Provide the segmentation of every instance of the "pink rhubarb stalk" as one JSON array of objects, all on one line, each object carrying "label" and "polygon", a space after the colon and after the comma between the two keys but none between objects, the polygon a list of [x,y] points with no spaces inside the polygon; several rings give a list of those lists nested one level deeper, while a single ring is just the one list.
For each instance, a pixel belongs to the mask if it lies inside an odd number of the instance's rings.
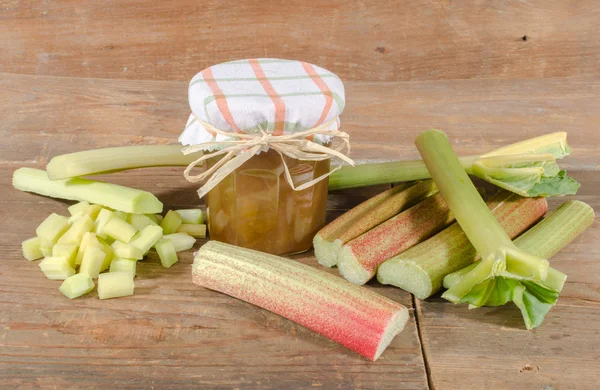
[{"label": "pink rhubarb stalk", "polygon": [[271,311],[317,332],[372,360],[376,360],[390,343],[395,335],[402,331],[408,318],[408,311],[404,306],[368,289],[354,285],[334,275],[288,259],[215,241],[211,241],[200,248],[195,257],[193,267],[193,282],[197,285],[218,291]]},{"label": "pink rhubarb stalk", "polygon": [[376,273],[378,266],[388,259],[400,253],[435,234],[453,222],[454,218],[442,196],[438,193],[426,199],[349,242],[342,247],[338,256],[338,267],[342,275],[348,280],[353,283],[362,285],[372,278]]},{"label": "pink rhubarb stalk", "polygon": [[403,183],[383,192],[369,199],[343,214],[323,228],[317,233],[313,240],[315,255],[322,266],[332,267],[337,264],[337,257],[342,245],[366,232],[434,193],[438,190],[430,179],[414,184]]}]

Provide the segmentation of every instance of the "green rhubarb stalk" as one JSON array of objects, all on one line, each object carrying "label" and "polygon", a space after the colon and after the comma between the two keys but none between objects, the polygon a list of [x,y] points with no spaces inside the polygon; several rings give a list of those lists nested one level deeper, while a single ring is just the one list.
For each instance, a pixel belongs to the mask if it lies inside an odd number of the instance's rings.
[{"label": "green rhubarb stalk", "polygon": [[86,273],[80,273],[67,277],[58,289],[64,295],[70,299],[74,299],[81,296],[86,294],[92,291],[95,285],[91,277]]},{"label": "green rhubarb stalk", "polygon": [[37,236],[26,240],[22,242],[22,252],[24,257],[29,261],[37,260],[43,258],[44,256],[41,250],[41,239]]},{"label": "green rhubarb stalk", "polygon": [[131,276],[132,280],[136,274],[136,270],[137,262],[135,259],[115,258],[110,265],[110,272],[128,272]]},{"label": "green rhubarb stalk", "polygon": [[[508,287],[513,291],[528,289],[530,284],[544,284],[548,275],[549,264],[548,260],[528,253],[516,247],[487,207],[461,165],[445,134],[438,130],[429,130],[417,136],[416,145],[440,192],[444,197],[459,224],[481,257],[463,278],[442,295],[445,299],[458,303],[466,296],[485,282],[492,284],[498,282],[498,276],[516,285]],[[545,286],[551,289],[558,295],[557,286]],[[512,298],[519,299],[519,295],[515,294]],[[481,294],[485,294],[490,290],[484,290]],[[523,317],[528,327],[527,318]],[[473,306],[478,306],[476,302]]]},{"label": "green rhubarb stalk", "polygon": [[405,183],[387,190],[369,199],[343,214],[320,230],[312,240],[316,258],[321,265],[328,267],[336,266],[339,252],[344,244],[366,232],[402,211],[438,191],[430,179],[421,183],[411,184]]},{"label": "green rhubarb stalk", "polygon": [[76,268],[76,256],[78,252],[78,248],[77,245],[71,244],[57,244],[52,247],[52,257],[61,257],[63,256],[67,258],[72,268]]},{"label": "green rhubarb stalk", "polygon": [[156,242],[157,242],[161,239],[163,235],[163,231],[161,227],[153,225],[149,225],[141,230],[131,239],[130,244],[135,247],[141,249],[144,254],[148,252]]},{"label": "green rhubarb stalk", "polygon": [[156,250],[162,265],[167,268],[171,267],[174,264],[178,262],[178,258],[175,247],[172,240],[165,239],[161,239],[156,243],[155,248]]},{"label": "green rhubarb stalk", "polygon": [[94,227],[94,223],[89,216],[83,216],[73,222],[67,231],[58,239],[57,244],[68,244],[79,245],[83,238],[86,233],[91,231]]},{"label": "green rhubarb stalk", "polygon": [[[523,196],[545,196],[575,194],[580,184],[567,176],[565,171],[560,171],[555,161],[569,154],[571,150],[566,142],[566,133],[560,132],[550,134],[513,144],[479,156],[464,157],[460,159],[462,165],[469,173]],[[179,145],[142,145],[136,146],[107,148],[78,152],[54,157],[47,166],[48,177],[53,180],[72,178],[80,176],[144,167],[161,166],[186,166],[198,158],[197,154],[183,155]],[[420,180],[426,179],[431,177],[423,161],[419,160],[366,164],[353,167],[343,167],[329,177],[329,189],[334,190],[371,185]],[[488,157],[499,157],[492,160]]]},{"label": "green rhubarb stalk", "polygon": [[102,205],[90,205],[88,201],[84,201],[75,204],[69,207],[68,209],[72,217],[82,216],[87,215],[91,218],[95,220],[102,209]]},{"label": "green rhubarb stalk", "polygon": [[59,257],[45,257],[39,264],[40,268],[44,274],[48,279],[57,280],[64,280],[71,276],[75,274],[75,270],[71,266],[68,259],[63,256]]},{"label": "green rhubarb stalk", "polygon": [[104,271],[109,269],[111,263],[115,256],[114,250],[113,250],[112,246],[108,244],[105,240],[101,238],[97,238],[98,242],[100,245],[99,246],[104,253],[105,255],[104,261],[102,263],[100,270],[100,272],[104,272]]},{"label": "green rhubarb stalk", "polygon": [[59,215],[52,213],[36,228],[36,235],[40,238],[42,246],[52,247],[58,240],[69,228],[69,222],[67,217]]},{"label": "green rhubarb stalk", "polygon": [[86,273],[93,279],[97,278],[101,271],[106,255],[102,248],[94,245],[88,245],[85,250],[83,256],[82,261],[79,272],[82,273]]},{"label": "green rhubarb stalk", "polygon": [[110,272],[108,273],[100,274],[98,278],[98,297],[101,299],[107,299],[120,297],[133,295],[135,286],[131,272]]},{"label": "green rhubarb stalk", "polygon": [[113,250],[115,258],[116,257],[139,260],[143,259],[144,255],[143,250],[135,246],[130,244],[126,244],[119,241],[114,241],[111,246]]},{"label": "green rhubarb stalk", "polygon": [[564,203],[529,230],[515,240],[515,244],[523,250],[544,258],[549,258],[553,256],[565,247],[594,223],[595,215],[593,209],[585,203],[577,200],[571,200]]},{"label": "green rhubarb stalk", "polygon": [[206,224],[200,224],[182,223],[177,230],[178,233],[186,233],[191,236],[195,238],[206,238],[206,232],[207,228]]},{"label": "green rhubarb stalk", "polygon": [[[441,289],[443,278],[450,273],[460,270],[476,261],[477,253],[458,223],[455,223],[434,236],[395,256],[381,264],[377,271],[377,278],[380,283],[393,285],[412,293],[420,299],[425,299]],[[527,229],[542,217],[546,212],[548,207],[545,198],[525,198],[510,192],[501,190],[487,201],[487,205],[503,228],[512,239]]]},{"label": "green rhubarb stalk", "polygon": [[151,193],[114,184],[77,178],[58,180],[50,180],[45,171],[31,168],[18,168],[13,175],[13,185],[16,189],[52,197],[71,200],[86,201],[130,213],[157,213],[162,211],[163,204]]},{"label": "green rhubarb stalk", "polygon": [[169,210],[162,221],[160,225],[164,232],[164,234],[171,234],[176,232],[183,222],[181,216],[175,211]]},{"label": "green rhubarb stalk", "polygon": [[199,157],[198,153],[184,155],[181,151],[181,145],[141,145],[137,146],[115,147],[83,151],[57,156],[51,159],[47,166],[48,177],[52,180],[63,179],[144,167],[161,166],[187,166]]},{"label": "green rhubarb stalk", "polygon": [[196,239],[187,233],[183,232],[174,233],[165,235],[162,238],[165,240],[172,241],[175,251],[178,252],[191,249],[195,245]]},{"label": "green rhubarb stalk", "polygon": [[[468,173],[508,190],[527,197],[548,196],[576,194],[580,184],[567,176],[565,171],[560,170],[556,162],[571,152],[566,140],[566,133],[560,132],[546,135],[517,143],[477,156],[463,157],[459,159],[460,164]],[[353,167],[343,167],[329,177],[329,190],[359,187],[361,186],[418,180],[430,178],[430,174],[425,163],[419,160],[393,162],[361,165]]]},{"label": "green rhubarb stalk", "polygon": [[408,310],[404,306],[366,288],[354,285],[336,276],[301,263],[280,257],[215,241],[210,241],[199,249],[195,257],[193,267],[193,283],[229,295],[273,312],[319,333],[372,360],[376,360],[390,343],[395,335],[402,331],[408,318]]},{"label": "green rhubarb stalk", "polygon": [[107,222],[103,229],[103,231],[106,235],[124,243],[129,243],[138,230],[133,226],[120,218],[116,216],[112,216]]},{"label": "green rhubarb stalk", "polygon": [[131,214],[129,217],[128,222],[138,230],[140,231],[146,227],[149,226],[158,226],[158,224],[152,219],[143,214]]},{"label": "green rhubarb stalk", "polygon": [[329,176],[329,190],[336,190],[352,188],[375,185],[405,182],[429,179],[431,177],[425,165],[422,160],[407,160],[403,161],[363,164],[353,166],[343,166]]},{"label": "green rhubarb stalk", "polygon": [[174,210],[178,213],[184,224],[204,224],[204,220],[203,213],[201,209],[180,209],[178,210]]}]

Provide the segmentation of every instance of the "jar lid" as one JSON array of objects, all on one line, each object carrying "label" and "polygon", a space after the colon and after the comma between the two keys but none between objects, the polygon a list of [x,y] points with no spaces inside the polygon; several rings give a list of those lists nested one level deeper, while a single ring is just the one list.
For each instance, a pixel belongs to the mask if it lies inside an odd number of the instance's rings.
[{"label": "jar lid", "polygon": [[[302,132],[326,124],[322,130],[338,130],[340,126],[339,117],[345,105],[345,99],[343,83],[337,75],[323,68],[304,62],[292,60],[262,58],[233,61],[212,66],[195,75],[189,85],[189,102],[192,113],[179,139],[183,145],[196,145],[213,141],[222,141],[234,138],[236,133],[252,134],[264,131],[275,136]],[[321,144],[329,142],[331,137],[325,135],[315,134],[312,141]],[[212,132],[202,123],[207,123],[223,132],[231,133],[231,137]],[[214,146],[205,149],[213,150]]]}]

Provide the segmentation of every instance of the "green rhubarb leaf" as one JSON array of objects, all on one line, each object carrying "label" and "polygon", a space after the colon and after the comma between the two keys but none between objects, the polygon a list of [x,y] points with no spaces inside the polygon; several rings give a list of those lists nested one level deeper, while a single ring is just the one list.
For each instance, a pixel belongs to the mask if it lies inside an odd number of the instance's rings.
[{"label": "green rhubarb leaf", "polygon": [[566,133],[556,133],[538,138],[537,142],[530,140],[484,155],[474,161],[468,172],[500,187],[526,197],[539,197],[558,196],[576,193],[579,185],[576,181],[566,176],[566,172],[561,171],[556,161],[570,154],[571,149],[566,142]]},{"label": "green rhubarb leaf", "polygon": [[519,173],[509,176],[508,174],[501,178],[497,178],[487,175],[483,179],[499,187],[525,197],[530,196],[529,191],[537,185],[542,179],[540,173],[535,173],[517,174]]},{"label": "green rhubarb leaf", "polygon": [[528,292],[534,296],[541,302],[548,303],[554,305],[558,299],[559,292],[552,289],[546,286],[541,283],[523,280],[519,282],[525,287]]},{"label": "green rhubarb leaf", "polygon": [[499,187],[526,197],[543,197],[569,195],[576,193],[580,185],[577,181],[567,176],[566,171],[560,169],[555,160],[529,161],[520,161],[513,164],[511,160],[516,156],[503,156],[499,157],[485,158],[474,163],[470,173]]},{"label": "green rhubarb leaf", "polygon": [[554,177],[560,173],[560,169],[556,161],[552,161],[548,161],[541,164],[541,165],[544,170],[542,174],[542,178],[550,178]]},{"label": "green rhubarb leaf", "polygon": [[521,311],[527,329],[531,329],[538,326],[542,323],[545,316],[556,302],[559,294],[555,291],[535,282],[515,279],[508,277],[497,277],[479,284],[460,300],[460,303],[468,303],[471,309],[483,306],[501,306],[513,301]]},{"label": "green rhubarb leaf", "polygon": [[[528,283],[521,282],[513,289],[512,300],[520,310],[524,320],[527,329],[532,329],[538,327],[543,321],[545,317],[556,301],[555,299],[553,303],[548,303],[538,294],[536,294],[537,290],[528,288],[531,287]],[[556,293],[556,299],[559,296]]]},{"label": "green rhubarb leaf", "polygon": [[580,183],[573,179],[567,176],[566,171],[563,170],[553,177],[545,177],[541,178],[540,182],[532,186],[527,192],[529,197],[546,197],[553,196],[572,195],[576,194],[580,186]]},{"label": "green rhubarb leaf", "polygon": [[461,299],[460,303],[467,303],[473,307],[490,306],[501,306],[511,301],[512,291],[515,286],[515,281],[513,280],[501,277],[497,277],[486,281],[476,286],[466,295]]}]

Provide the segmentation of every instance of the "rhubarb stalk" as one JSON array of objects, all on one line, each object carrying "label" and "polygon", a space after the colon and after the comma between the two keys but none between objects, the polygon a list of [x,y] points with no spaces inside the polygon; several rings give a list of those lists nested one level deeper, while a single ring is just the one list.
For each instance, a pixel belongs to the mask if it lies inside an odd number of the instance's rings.
[{"label": "rhubarb stalk", "polygon": [[[526,252],[516,247],[485,204],[461,165],[445,134],[438,130],[429,130],[417,136],[416,145],[427,167],[440,191],[464,232],[481,257],[480,261],[453,286],[444,293],[443,297],[453,302],[458,303],[473,290],[479,290],[482,283],[495,284],[499,277],[514,284],[506,290],[534,289],[533,285],[540,285],[558,295],[558,281],[548,278],[549,261]],[[486,303],[489,290],[485,290],[478,296],[486,298],[479,301],[472,300],[471,305],[476,307]],[[527,317],[523,317],[528,328],[540,325],[527,323]],[[513,298],[519,299],[516,293]]]},{"label": "rhubarb stalk", "polygon": [[[391,258],[379,266],[377,273],[377,278],[380,283],[393,285],[412,293],[420,299],[425,299],[441,289],[443,279],[446,275],[459,270],[473,263],[478,254],[457,222],[450,226],[434,236]],[[501,190],[486,202],[488,207],[511,238],[515,237],[527,229],[542,217],[546,212],[548,207],[545,198],[525,198],[510,192]]]},{"label": "rhubarb stalk", "polygon": [[151,193],[114,184],[77,178],[58,180],[50,180],[44,170],[29,168],[18,168],[13,175],[13,185],[16,189],[62,199],[85,201],[98,204],[129,213],[158,213],[162,211],[163,204]]},{"label": "rhubarb stalk", "polygon": [[445,201],[441,194],[437,193],[354,239],[343,245],[338,255],[337,265],[342,276],[352,283],[362,285],[372,278],[376,273],[379,265],[388,259],[406,250],[421,241],[429,237],[444,228],[454,220]]},{"label": "rhubarb stalk", "polygon": [[549,258],[553,256],[565,247],[584,231],[591,226],[594,221],[595,215],[593,209],[585,203],[577,200],[571,200],[564,203],[529,230],[515,240],[515,244],[523,250],[544,258]]},{"label": "rhubarb stalk", "polygon": [[83,151],[56,156],[47,165],[48,176],[51,180],[64,179],[136,168],[155,166],[187,166],[199,157],[197,153],[185,155],[181,152],[181,145],[141,145],[137,146],[115,147]]},{"label": "rhubarb stalk", "polygon": [[313,243],[316,258],[322,266],[332,267],[337,264],[337,257],[342,245],[366,232],[402,211],[437,191],[436,187],[430,179],[417,184],[411,185],[405,183],[387,190],[371,198],[348,211],[324,227],[314,236]]},{"label": "rhubarb stalk", "polygon": [[[567,176],[565,171],[560,170],[556,162],[570,153],[570,149],[566,141],[566,133],[559,132],[538,137],[510,145],[482,155],[463,157],[459,159],[460,166],[469,173],[498,186],[526,197],[549,196],[575,194],[579,187],[579,183]],[[329,190],[359,187],[367,185],[382,184],[426,179],[432,177],[424,161],[418,160],[359,165],[354,167],[343,167],[330,175]]]},{"label": "rhubarb stalk", "polygon": [[195,257],[193,267],[193,282],[198,285],[221,292],[271,311],[317,332],[372,360],[376,360],[390,343],[395,335],[402,331],[408,318],[408,310],[402,305],[363,287],[356,286],[334,275],[288,259],[215,241],[211,241],[200,248]]}]

